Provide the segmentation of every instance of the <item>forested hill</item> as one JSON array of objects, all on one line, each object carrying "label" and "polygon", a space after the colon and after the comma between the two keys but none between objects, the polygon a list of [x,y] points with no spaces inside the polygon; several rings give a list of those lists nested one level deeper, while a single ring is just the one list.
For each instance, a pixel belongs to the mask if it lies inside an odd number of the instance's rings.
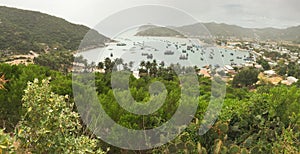
[{"label": "forested hill", "polygon": [[[291,41],[295,43],[300,43],[300,26],[285,28],[287,29],[265,28],[246,28],[234,25],[230,25],[222,23],[222,24],[215,23],[199,23],[178,27],[172,27],[173,30],[173,36],[177,35],[178,32],[187,36],[193,36],[191,37],[200,36],[205,36],[209,33],[213,36],[219,38],[229,38],[233,37],[240,38],[246,38],[264,40],[269,40],[280,41],[282,40],[287,41]],[[145,25],[140,30],[136,35],[151,36],[170,36],[169,32],[166,34],[163,27],[156,27],[152,25],[147,26]],[[176,34],[174,31],[177,31]]]},{"label": "forested hill", "polygon": [[[0,51],[13,51],[24,52],[32,50],[38,52],[43,51],[49,47],[70,50],[77,50],[80,43],[83,38],[90,29],[86,26],[73,24],[63,19],[38,12],[0,6]],[[101,46],[105,44],[103,43],[109,40],[109,39],[95,31],[91,31],[91,37],[89,43],[85,45],[90,47],[95,46]]]}]

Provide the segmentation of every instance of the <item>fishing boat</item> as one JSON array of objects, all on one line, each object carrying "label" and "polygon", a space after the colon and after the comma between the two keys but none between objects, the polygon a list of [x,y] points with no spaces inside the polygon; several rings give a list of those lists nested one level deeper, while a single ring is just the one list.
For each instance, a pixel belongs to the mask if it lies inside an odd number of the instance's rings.
[{"label": "fishing boat", "polygon": [[143,53],[140,55],[144,56],[148,56],[148,53]]},{"label": "fishing boat", "polygon": [[151,54],[149,55],[147,55],[147,59],[153,59],[153,55]]},{"label": "fishing boat", "polygon": [[117,43],[117,46],[126,46],[126,44],[124,43]]},{"label": "fishing boat", "polygon": [[219,68],[221,66],[219,64],[215,64],[214,66],[215,68]]},{"label": "fishing boat", "polygon": [[183,54],[181,55],[180,55],[179,59],[182,60],[187,60],[188,58],[188,56]]},{"label": "fishing boat", "polygon": [[170,50],[167,50],[163,53],[166,55],[173,55],[174,53],[174,52]]}]

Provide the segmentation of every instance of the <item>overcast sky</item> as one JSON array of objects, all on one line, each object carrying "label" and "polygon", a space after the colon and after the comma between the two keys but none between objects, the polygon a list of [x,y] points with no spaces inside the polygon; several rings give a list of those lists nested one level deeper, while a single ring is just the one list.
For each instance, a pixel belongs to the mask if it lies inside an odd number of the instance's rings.
[{"label": "overcast sky", "polygon": [[300,25],[300,0],[0,0],[0,5],[8,6],[25,9],[38,11],[63,18],[71,22],[88,26],[93,27],[102,20],[122,10],[137,6],[150,4],[163,5],[180,9],[191,15],[201,22],[212,22],[233,24],[245,27],[269,27],[284,28],[292,26]]}]

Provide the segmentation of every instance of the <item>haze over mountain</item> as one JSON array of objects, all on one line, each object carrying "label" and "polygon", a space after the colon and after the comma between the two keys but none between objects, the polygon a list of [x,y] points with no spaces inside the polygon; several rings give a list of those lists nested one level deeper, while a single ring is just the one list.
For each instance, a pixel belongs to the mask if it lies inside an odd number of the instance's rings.
[{"label": "haze over mountain", "polygon": [[177,31],[170,28],[164,27],[159,27],[152,25],[144,25],[146,26],[142,26],[139,28],[139,32],[135,35],[138,36],[159,36],[174,37],[172,36],[177,37],[181,37],[185,36],[181,33]]},{"label": "haze over mountain", "polygon": [[83,39],[87,32],[89,33],[87,41],[83,42],[84,47],[88,47],[103,46],[105,42],[109,40],[108,38],[104,36],[93,30],[85,26],[73,24],[63,19],[42,13],[38,12],[0,6],[0,50],[4,51],[4,50],[20,52],[24,52],[32,50],[38,52],[46,50],[48,48],[55,48],[67,50],[77,50],[82,39]]},{"label": "haze over mountain", "polygon": [[[300,26],[292,27],[284,29],[268,28],[244,28],[239,26],[233,25],[213,23],[198,23],[196,24],[188,25],[180,27],[170,27],[168,28],[177,31],[172,34],[168,34],[168,36],[174,36],[178,35],[178,31],[186,36],[195,36],[193,37],[211,35],[215,37],[222,38],[228,38],[232,37],[239,38],[246,38],[262,40],[271,40],[280,41],[278,40],[292,41],[296,43],[300,43]],[[139,32],[138,35],[142,35],[147,36],[145,35],[154,36],[164,36],[163,32],[159,34],[156,32],[159,32],[159,27],[148,26],[148,29],[144,29]],[[167,27],[161,27],[161,29],[165,29]],[[151,32],[151,31],[156,33],[148,33]]]}]

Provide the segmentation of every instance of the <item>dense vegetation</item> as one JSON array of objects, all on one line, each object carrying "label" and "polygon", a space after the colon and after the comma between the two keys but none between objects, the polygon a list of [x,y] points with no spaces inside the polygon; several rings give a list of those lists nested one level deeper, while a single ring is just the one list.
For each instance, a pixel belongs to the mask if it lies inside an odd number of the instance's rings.
[{"label": "dense vegetation", "polygon": [[74,60],[74,58],[73,54],[67,51],[52,51],[54,52],[44,53],[41,54],[37,57],[33,59],[34,63],[38,65],[47,67],[53,70],[54,70],[66,73],[69,72],[73,65],[72,64]]},{"label": "dense vegetation", "polygon": [[[268,85],[256,87],[254,92],[251,85],[251,92],[247,87],[253,83],[243,84],[243,79],[237,80],[239,89],[228,84],[226,96],[221,113],[217,121],[205,135],[199,136],[198,131],[211,96],[211,79],[198,76],[200,87],[199,105],[195,116],[192,122],[183,133],[166,145],[154,149],[143,151],[130,151],[111,146],[95,138],[80,120],[73,102],[72,83],[70,75],[51,70],[45,67],[35,65],[23,66],[24,65],[14,66],[0,64],[0,75],[4,75],[0,83],[4,87],[0,89],[1,116],[1,128],[4,128],[6,133],[0,132],[0,150],[5,151],[24,151],[53,153],[95,153],[110,148],[110,153],[256,153],[300,153],[300,103],[300,90],[295,86],[272,86]],[[159,126],[171,117],[176,110],[180,97],[181,88],[178,78],[174,70],[179,69],[186,72],[191,71],[187,68],[183,69],[176,65],[169,67],[154,62],[141,62],[142,76],[139,80],[130,75],[130,92],[137,102],[146,102],[150,98],[148,84],[158,81],[163,82],[168,92],[163,106],[151,116],[141,116],[130,113],[118,105],[111,86],[111,71],[115,68],[112,64],[125,65],[120,62],[107,60],[99,65],[107,70],[106,74],[95,73],[95,84],[99,99],[105,110],[118,124],[134,129],[147,129]],[[243,70],[238,78],[249,78],[248,73],[258,75],[254,70]],[[127,99],[128,94],[123,87],[119,87],[118,91],[120,98]],[[50,85],[48,80],[41,80],[51,76]],[[39,78],[41,82],[33,79]],[[8,132],[14,135],[7,135]]]},{"label": "dense vegetation", "polygon": [[292,77],[300,78],[300,66],[299,64],[294,62],[290,62],[288,65],[284,65],[283,62],[279,62],[279,65],[275,68],[277,71],[279,75],[286,76],[294,76]]},{"label": "dense vegetation", "polygon": [[[124,63],[122,59],[113,60],[106,58],[104,62],[89,64],[81,57],[74,60],[85,65],[84,72],[88,72],[96,68],[105,69],[105,73],[95,73],[95,83],[87,76],[80,74],[74,78],[96,86],[97,98],[107,113],[114,121],[123,126],[132,129],[151,129],[162,125],[173,116],[181,101],[181,97],[187,97],[186,105],[196,100],[198,107],[192,121],[180,135],[170,142],[164,145],[153,149],[141,151],[131,151],[112,146],[99,139],[80,117],[78,112],[81,108],[74,103],[74,96],[72,84],[79,87],[85,87],[80,83],[74,82],[70,73],[74,59],[70,51],[76,50],[84,36],[88,31],[88,36],[83,43],[82,49],[103,45],[107,38],[84,26],[72,24],[62,19],[37,12],[28,11],[0,6],[0,56],[12,53],[26,53],[31,50],[39,52],[39,56],[33,60],[35,64],[29,65],[10,65],[0,63],[0,154],[5,153],[134,153],[187,153],[242,154],[251,153],[255,154],[276,153],[300,153],[300,81],[291,86],[279,85],[256,85],[259,70],[252,68],[242,69],[226,86],[226,94],[223,106],[217,120],[205,135],[199,135],[199,130],[212,95],[222,95],[222,89],[217,88],[212,94],[212,79],[201,76],[196,76],[200,88],[184,87],[185,83],[180,83],[179,77],[176,73],[188,74],[198,68],[182,67],[178,64],[167,66],[162,63],[158,64],[155,60],[151,62],[141,61],[139,70],[141,78],[138,79],[129,74],[129,90],[122,83],[128,73],[117,70],[123,69],[129,71],[133,63]],[[262,38],[297,40],[299,35],[299,27],[294,27],[283,30],[273,29],[246,29],[236,26],[221,24],[210,23],[205,25],[213,35],[249,37],[253,37],[253,30]],[[155,106],[156,101],[150,101],[152,92],[148,85],[158,82],[164,83],[166,91],[160,93],[153,91],[159,102],[166,94],[165,102],[158,110],[149,115],[139,115],[129,112],[118,104],[117,98],[128,103],[131,95],[137,103],[151,102],[149,106]],[[146,25],[141,27],[139,35],[174,36],[183,36],[175,30]],[[274,68],[278,74],[292,76],[300,78],[299,64],[291,62],[286,66],[280,61],[278,66]],[[192,25],[179,28],[179,31],[196,35],[193,30],[200,25]],[[188,97],[181,94],[183,88],[191,93],[199,90],[200,96],[196,98]],[[258,60],[265,70],[272,68],[266,61],[262,59]],[[116,80],[118,87],[113,90],[111,81],[112,77]],[[268,51],[268,57],[273,57],[274,61],[279,55]],[[293,52],[299,52],[294,46],[285,46]],[[117,77],[112,75],[113,70],[122,73]],[[166,136],[161,135],[159,139],[163,140]],[[130,136],[133,140],[140,136]],[[117,135],[110,138],[120,139]],[[217,86],[221,81],[217,79]]]},{"label": "dense vegetation", "polygon": [[52,91],[58,94],[63,95],[68,95],[72,96],[72,92],[71,90],[72,86],[71,81],[71,77],[68,75],[66,76],[59,72],[53,71],[48,68],[35,65],[31,65],[27,66],[23,65],[15,66],[11,66],[7,64],[0,64],[0,72],[3,77],[7,80],[3,87],[0,91],[0,106],[1,106],[0,110],[1,116],[0,114],[1,121],[0,126],[8,131],[12,131],[17,123],[21,119],[22,111],[22,97],[24,94],[24,90],[26,87],[28,81],[32,81],[36,78],[41,80],[48,77],[52,77]]},{"label": "dense vegetation", "polygon": [[[81,41],[90,29],[86,26],[73,24],[68,22],[63,19],[37,12],[17,9],[0,6],[0,51],[9,51],[22,53],[27,52],[31,50],[38,52],[52,49],[57,48],[55,49],[77,50]],[[103,45],[104,42],[108,40],[107,38],[97,32],[93,30],[89,32],[89,44],[86,44],[86,46],[96,46]]]}]

